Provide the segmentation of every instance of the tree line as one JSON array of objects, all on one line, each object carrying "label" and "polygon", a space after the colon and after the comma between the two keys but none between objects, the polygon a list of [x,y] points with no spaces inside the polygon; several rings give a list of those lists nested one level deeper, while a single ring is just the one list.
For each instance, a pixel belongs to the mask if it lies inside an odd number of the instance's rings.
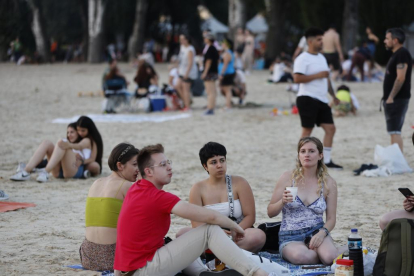
[{"label": "tree line", "polygon": [[83,43],[88,62],[93,63],[100,62],[106,44],[120,38],[126,45],[126,58],[131,59],[143,46],[145,39],[151,37],[164,43],[166,33],[159,33],[160,16],[168,19],[172,27],[171,33],[187,31],[197,46],[202,47],[201,21],[196,8],[200,5],[206,6],[215,17],[231,29],[228,35],[231,39],[238,27],[244,27],[246,22],[258,13],[265,15],[269,28],[266,39],[266,60],[272,60],[283,51],[290,53],[307,27],[314,26],[326,29],[333,24],[341,35],[342,45],[345,51],[357,46],[366,38],[364,30],[368,25],[380,39],[376,56],[378,62],[383,63],[388,59],[382,42],[387,28],[408,26],[413,20],[414,1],[404,0],[319,0],[315,1],[301,0],[154,0],[76,0],[66,1],[44,0],[5,0],[0,7],[0,59],[4,61],[9,43],[18,36],[28,52],[36,51],[46,62],[50,60],[50,42],[52,37],[61,44]]}]

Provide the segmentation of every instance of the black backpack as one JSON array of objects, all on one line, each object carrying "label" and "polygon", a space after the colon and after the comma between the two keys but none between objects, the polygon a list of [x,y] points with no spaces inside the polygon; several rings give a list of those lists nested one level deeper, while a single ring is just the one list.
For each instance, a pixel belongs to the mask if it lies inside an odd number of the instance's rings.
[{"label": "black backpack", "polygon": [[265,222],[267,223],[263,223],[258,226],[258,229],[261,229],[266,235],[266,240],[265,244],[261,250],[263,251],[267,251],[271,253],[278,253],[279,251],[279,237],[278,237],[281,224],[281,222]]},{"label": "black backpack", "polygon": [[408,219],[395,219],[390,222],[382,234],[380,246],[373,270],[373,276],[409,276],[414,275],[414,220]]}]

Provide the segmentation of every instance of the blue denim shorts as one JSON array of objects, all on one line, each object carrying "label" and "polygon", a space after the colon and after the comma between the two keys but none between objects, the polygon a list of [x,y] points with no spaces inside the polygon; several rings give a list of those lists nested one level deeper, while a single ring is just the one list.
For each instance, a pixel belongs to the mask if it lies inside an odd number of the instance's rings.
[{"label": "blue denim shorts", "polygon": [[[79,166],[78,170],[74,176],[71,178],[78,179],[83,178],[84,168],[86,166],[82,165],[80,166]],[[58,178],[63,178],[61,179],[65,178],[63,174],[63,170],[61,168],[59,174]]]},{"label": "blue denim shorts", "polygon": [[279,252],[283,258],[283,256],[282,251],[285,246],[292,242],[304,242],[306,238],[306,237],[311,236],[312,232],[321,228],[324,226],[324,223],[322,222],[313,227],[301,228],[303,229],[288,231],[280,231],[279,234]]}]

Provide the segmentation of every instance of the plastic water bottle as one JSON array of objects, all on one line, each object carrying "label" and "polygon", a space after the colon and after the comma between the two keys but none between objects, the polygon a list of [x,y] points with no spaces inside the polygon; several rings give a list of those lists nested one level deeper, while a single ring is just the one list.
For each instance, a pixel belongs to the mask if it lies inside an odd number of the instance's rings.
[{"label": "plastic water bottle", "polygon": [[354,276],[364,276],[363,258],[362,245],[362,239],[360,235],[358,234],[358,230],[356,229],[351,229],[351,233],[348,238],[349,259],[354,261]]}]

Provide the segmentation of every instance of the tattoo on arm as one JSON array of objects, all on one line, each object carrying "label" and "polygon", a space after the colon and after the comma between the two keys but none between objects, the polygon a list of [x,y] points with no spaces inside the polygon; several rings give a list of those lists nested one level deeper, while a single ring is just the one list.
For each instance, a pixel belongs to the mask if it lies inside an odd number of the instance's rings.
[{"label": "tattoo on arm", "polygon": [[394,83],[393,89],[392,90],[389,96],[390,97],[394,98],[397,95],[404,83],[405,82],[402,82],[397,79],[396,79]]},{"label": "tattoo on arm", "polygon": [[401,63],[403,64],[397,64],[397,69],[404,69],[405,67],[405,63]]}]

